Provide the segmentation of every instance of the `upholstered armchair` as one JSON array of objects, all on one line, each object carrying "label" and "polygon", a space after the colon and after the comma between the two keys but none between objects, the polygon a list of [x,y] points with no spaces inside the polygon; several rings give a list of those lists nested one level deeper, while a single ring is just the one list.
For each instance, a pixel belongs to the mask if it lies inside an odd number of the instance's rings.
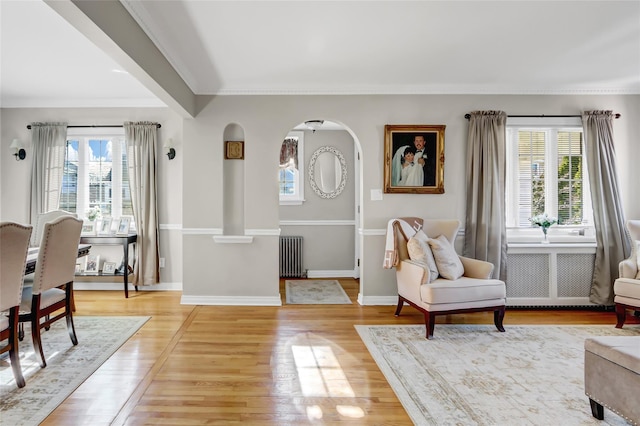
[{"label": "upholstered armchair", "polygon": [[[504,332],[503,322],[506,304],[506,287],[503,281],[491,278],[494,267],[491,263],[456,255],[453,246],[460,224],[458,220],[424,220],[423,228],[413,236],[417,238],[421,231],[431,247],[435,258],[439,260],[438,251],[444,244],[448,248],[451,264],[442,261],[438,264],[411,259],[415,257],[410,251],[416,242],[403,232],[401,225],[397,222],[393,227],[396,241],[397,257],[396,273],[398,292],[398,303],[395,315],[398,316],[405,302],[424,313],[427,340],[433,336],[436,316],[443,315],[484,311],[494,311],[494,325],[500,332]],[[457,272],[449,270],[455,262]]]},{"label": "upholstered armchair", "polygon": [[627,310],[634,310],[637,316],[640,312],[640,220],[627,220],[626,225],[631,241],[632,248],[630,257],[619,263],[619,278],[614,281],[614,300],[617,319],[616,328],[622,328],[626,319]]}]

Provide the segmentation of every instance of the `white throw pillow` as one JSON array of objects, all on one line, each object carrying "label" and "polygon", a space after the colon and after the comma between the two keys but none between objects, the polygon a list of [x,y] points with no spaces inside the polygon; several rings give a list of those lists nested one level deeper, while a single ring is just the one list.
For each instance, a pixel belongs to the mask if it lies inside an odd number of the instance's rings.
[{"label": "white throw pillow", "polygon": [[444,236],[441,235],[435,239],[429,239],[429,244],[432,250],[439,273],[443,278],[455,280],[461,277],[464,273],[464,268],[454,248]]},{"label": "white throw pillow", "polygon": [[411,260],[424,264],[430,272],[429,282],[433,282],[439,275],[435,260],[428,242],[430,238],[420,229],[414,236],[409,239],[407,246],[408,253]]}]

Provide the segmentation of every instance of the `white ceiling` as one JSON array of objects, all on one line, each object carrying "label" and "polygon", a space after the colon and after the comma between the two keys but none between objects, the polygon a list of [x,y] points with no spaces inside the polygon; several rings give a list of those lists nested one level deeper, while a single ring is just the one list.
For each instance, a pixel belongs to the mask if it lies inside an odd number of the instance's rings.
[{"label": "white ceiling", "polygon": [[[260,94],[640,94],[640,1],[304,1],[168,1],[120,0],[196,95]],[[163,104],[146,87],[125,72],[123,68],[41,0],[19,1],[0,0],[1,35],[0,104],[4,107],[104,106],[151,106]]]}]

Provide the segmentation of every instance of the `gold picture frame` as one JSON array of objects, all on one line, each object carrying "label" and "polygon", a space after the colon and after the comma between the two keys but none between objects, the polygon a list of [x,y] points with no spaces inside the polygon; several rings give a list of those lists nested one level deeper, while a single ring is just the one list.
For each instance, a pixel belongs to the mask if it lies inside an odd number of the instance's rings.
[{"label": "gold picture frame", "polygon": [[244,160],[244,141],[225,141],[225,159],[235,159]]},{"label": "gold picture frame", "polygon": [[385,125],[384,166],[384,193],[444,194],[444,143],[445,125]]}]

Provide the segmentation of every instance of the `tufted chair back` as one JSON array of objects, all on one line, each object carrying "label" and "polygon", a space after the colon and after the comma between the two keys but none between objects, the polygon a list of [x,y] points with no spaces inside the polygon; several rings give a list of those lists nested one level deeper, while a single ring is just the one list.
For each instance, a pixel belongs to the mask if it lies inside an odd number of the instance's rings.
[{"label": "tufted chair back", "polygon": [[66,215],[45,224],[42,235],[42,239],[34,277],[32,293],[35,295],[47,290],[74,281],[75,268],[83,221],[72,216]]},{"label": "tufted chair back", "polygon": [[29,225],[23,225],[11,222],[2,222],[0,225],[0,312],[8,310],[12,307],[21,305],[20,304],[26,260],[32,227]]}]

